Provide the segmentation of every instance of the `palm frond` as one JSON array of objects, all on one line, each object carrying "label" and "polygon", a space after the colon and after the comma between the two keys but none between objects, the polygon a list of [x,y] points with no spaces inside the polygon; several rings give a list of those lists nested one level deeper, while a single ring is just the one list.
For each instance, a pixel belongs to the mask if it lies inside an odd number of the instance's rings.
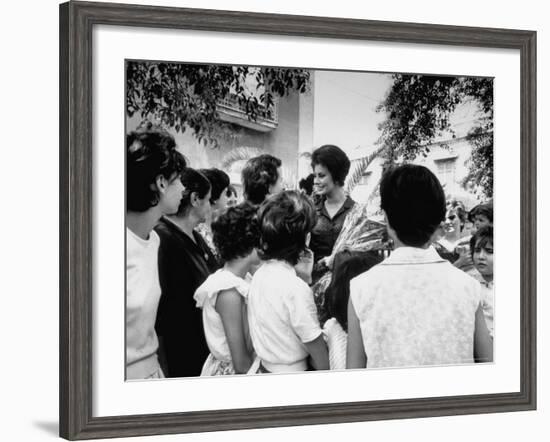
[{"label": "palm frond", "polygon": [[232,164],[238,161],[247,160],[254,157],[259,155],[263,152],[260,148],[254,147],[241,146],[233,149],[226,154],[222,159],[221,166],[223,170],[228,170]]},{"label": "palm frond", "polygon": [[350,172],[346,180],[345,187],[346,191],[349,193],[357,186],[361,179],[363,175],[373,160],[380,156],[380,155],[384,150],[386,146],[381,146],[376,149],[370,154],[366,156],[352,161],[351,163]]}]

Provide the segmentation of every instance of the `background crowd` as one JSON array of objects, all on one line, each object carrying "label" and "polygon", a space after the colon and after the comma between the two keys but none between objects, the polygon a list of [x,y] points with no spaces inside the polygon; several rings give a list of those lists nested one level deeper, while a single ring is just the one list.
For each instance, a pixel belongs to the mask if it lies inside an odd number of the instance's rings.
[{"label": "background crowd", "polygon": [[281,160],[266,153],[248,160],[242,172],[243,195],[238,196],[226,173],[217,169],[193,169],[177,149],[172,135],[149,124],[127,135],[127,208],[126,375],[128,379],[284,372],[335,369],[459,364],[492,361],[494,326],[493,253],[493,214],[491,201],[467,211],[459,201],[448,200],[437,178],[425,167],[408,164],[386,169],[379,186],[384,223],[367,218],[367,204],[353,201],[343,188],[351,161],[339,147],[327,144],[314,150],[311,158],[312,174],[299,183],[300,190],[283,190]]}]

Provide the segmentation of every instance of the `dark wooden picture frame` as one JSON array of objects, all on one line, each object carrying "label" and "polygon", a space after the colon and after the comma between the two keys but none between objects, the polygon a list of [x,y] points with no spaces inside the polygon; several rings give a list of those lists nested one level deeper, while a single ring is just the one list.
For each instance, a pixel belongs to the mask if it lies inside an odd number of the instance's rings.
[{"label": "dark wooden picture frame", "polygon": [[[281,15],[99,3],[69,2],[60,6],[60,436],[71,440],[82,439],[226,430],[451,415],[531,410],[536,408],[536,35],[533,31],[480,28]],[[493,48],[519,49],[521,72],[521,144],[520,148],[521,224],[521,251],[520,262],[521,282],[520,391],[509,393],[276,407],[126,416],[92,417],[92,281],[93,269],[91,259],[93,247],[92,226],[92,29],[98,24],[265,34]]]}]

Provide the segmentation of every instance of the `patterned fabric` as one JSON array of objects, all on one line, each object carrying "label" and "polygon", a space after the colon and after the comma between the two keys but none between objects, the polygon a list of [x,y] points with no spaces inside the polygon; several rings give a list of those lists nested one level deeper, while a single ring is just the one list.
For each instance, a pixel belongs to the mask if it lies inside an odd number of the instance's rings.
[{"label": "patterned fabric", "polygon": [[216,359],[211,353],[206,360],[203,366],[200,376],[213,376],[234,375],[235,371],[231,360],[227,361],[223,361]]},{"label": "patterned fabric", "polygon": [[367,367],[391,367],[473,363],[473,343],[476,311],[482,301],[479,283],[440,257],[432,246],[427,249],[399,247],[385,261],[350,281],[350,298],[360,323],[364,349],[367,356]]},{"label": "patterned fabric", "polygon": [[210,226],[205,223],[201,223],[194,229],[199,233],[206,243],[212,253],[219,262],[221,262],[221,260],[218,252],[213,241],[213,233]]},{"label": "patterned fabric", "polygon": [[347,337],[347,334],[335,318],[331,318],[324,323],[323,332],[327,344],[329,355],[329,366],[331,370],[341,370],[346,368]]},{"label": "patterned fabric", "polygon": [[494,286],[493,282],[487,282],[483,280],[481,283],[482,303],[481,303],[487,327],[491,336],[494,337]]},{"label": "patterned fabric", "polygon": [[[217,376],[234,375],[236,374],[233,365],[231,361],[222,361],[218,360],[211,354],[210,354],[204,364],[201,376]],[[260,363],[257,357],[253,362],[251,366],[246,374],[255,374],[259,373]]]}]

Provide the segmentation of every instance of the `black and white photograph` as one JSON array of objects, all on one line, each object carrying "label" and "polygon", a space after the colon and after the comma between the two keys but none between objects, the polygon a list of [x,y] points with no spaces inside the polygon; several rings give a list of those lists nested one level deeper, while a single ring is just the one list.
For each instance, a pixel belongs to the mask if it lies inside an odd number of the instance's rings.
[{"label": "black and white photograph", "polygon": [[127,381],[169,378],[278,374],[323,370],[416,368],[494,363],[495,315],[493,223],[493,95],[494,77],[402,72],[377,72],[126,59],[125,66],[126,209],[125,377]]}]

